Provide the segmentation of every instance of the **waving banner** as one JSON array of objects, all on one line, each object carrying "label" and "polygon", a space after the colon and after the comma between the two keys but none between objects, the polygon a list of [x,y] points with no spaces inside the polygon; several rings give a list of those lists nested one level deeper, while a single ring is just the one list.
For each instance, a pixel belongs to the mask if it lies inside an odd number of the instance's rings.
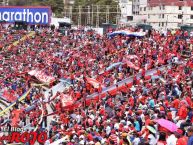
[{"label": "waving banner", "polygon": [[126,61],[127,66],[136,70],[139,70],[140,68],[131,62],[130,61]]},{"label": "waving banner", "polygon": [[132,59],[139,59],[138,56],[134,55],[127,55],[127,57],[125,58]]},{"label": "waving banner", "polygon": [[72,105],[74,102],[73,98],[71,98],[73,97],[67,94],[61,94],[60,97],[61,103],[62,101],[62,106],[64,107]]},{"label": "waving banner", "polygon": [[111,33],[107,34],[111,37],[115,37],[114,36],[122,34],[121,35],[129,36],[140,37],[141,37],[145,36],[145,32],[131,32],[126,30],[123,30],[119,31],[115,31]]},{"label": "waving banner", "polygon": [[[9,106],[0,112],[0,116],[6,115],[5,114],[6,112],[10,110],[14,105],[15,107],[16,102],[17,101],[14,102]],[[18,99],[19,102],[25,99],[28,94],[30,93],[32,88],[30,88],[27,92],[20,97]]]},{"label": "waving banner", "polygon": [[44,83],[51,83],[55,81],[55,78],[51,76],[47,76],[44,72],[40,71],[33,70],[27,73],[30,74],[32,76],[34,76],[39,80]]},{"label": "waving banner", "polygon": [[16,95],[12,92],[11,92],[8,90],[4,90],[2,96],[3,98],[10,102],[13,102],[17,100],[17,99]]},{"label": "waving banner", "polygon": [[106,71],[109,71],[116,67],[117,67],[123,64],[122,62],[116,62],[118,63],[114,63],[110,65],[110,66],[106,68]]},{"label": "waving banner", "polygon": [[86,78],[87,82],[93,86],[95,88],[99,88],[100,84],[103,88],[104,87],[100,82],[92,78]]}]

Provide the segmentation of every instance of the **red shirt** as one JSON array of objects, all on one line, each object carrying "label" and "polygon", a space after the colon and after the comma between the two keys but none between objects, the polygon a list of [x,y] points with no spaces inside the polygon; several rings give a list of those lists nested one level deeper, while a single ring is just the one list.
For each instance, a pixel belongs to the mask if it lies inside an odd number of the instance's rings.
[{"label": "red shirt", "polygon": [[191,102],[192,104],[191,99],[189,96],[187,97],[186,98],[187,103],[191,106]]},{"label": "red shirt", "polygon": [[180,118],[181,119],[186,119],[187,115],[187,108],[184,106],[182,106],[179,110],[178,115]]},{"label": "red shirt", "polygon": [[180,100],[179,99],[175,99],[173,102],[173,107],[176,109],[178,109],[180,102]]},{"label": "red shirt", "polygon": [[176,145],[187,145],[188,141],[188,138],[185,136],[182,137],[177,140]]}]

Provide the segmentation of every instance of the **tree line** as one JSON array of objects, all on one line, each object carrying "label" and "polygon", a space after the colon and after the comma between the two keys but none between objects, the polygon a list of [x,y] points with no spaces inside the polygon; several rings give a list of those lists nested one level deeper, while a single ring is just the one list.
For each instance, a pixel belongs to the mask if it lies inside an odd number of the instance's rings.
[{"label": "tree line", "polygon": [[[10,0],[9,3],[9,5],[16,6],[51,6],[52,10],[56,17],[64,17],[66,12],[68,17],[71,16],[70,18],[72,18],[73,22],[76,26],[78,24],[85,25],[91,25],[95,26],[97,23],[98,22],[100,26],[103,23],[116,23],[116,22],[118,15],[118,2],[115,0],[75,0],[73,5],[65,5],[64,7],[64,3],[63,0]],[[89,14],[88,10],[89,11],[91,12]],[[69,9],[71,6],[71,10]],[[80,13],[81,10],[81,15]]]}]

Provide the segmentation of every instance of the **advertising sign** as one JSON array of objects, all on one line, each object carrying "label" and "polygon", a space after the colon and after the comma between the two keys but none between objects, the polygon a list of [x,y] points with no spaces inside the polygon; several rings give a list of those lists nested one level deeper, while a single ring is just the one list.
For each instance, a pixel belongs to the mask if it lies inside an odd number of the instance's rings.
[{"label": "advertising sign", "polygon": [[14,23],[16,21],[23,21],[28,23],[29,24],[37,24],[46,25],[50,23],[51,19],[51,8],[49,7],[20,7],[4,6],[0,6],[0,21],[5,21],[9,23]]}]

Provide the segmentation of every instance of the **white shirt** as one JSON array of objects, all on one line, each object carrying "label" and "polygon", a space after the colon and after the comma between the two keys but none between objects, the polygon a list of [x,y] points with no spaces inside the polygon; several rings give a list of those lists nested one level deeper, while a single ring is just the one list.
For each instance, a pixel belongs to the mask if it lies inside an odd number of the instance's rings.
[{"label": "white shirt", "polygon": [[92,113],[89,117],[93,120],[95,119],[95,117]]},{"label": "white shirt", "polygon": [[140,138],[135,138],[132,143],[134,145],[138,145],[140,142]]},{"label": "white shirt", "polygon": [[76,115],[76,119],[79,124],[81,120],[81,116],[80,115]]},{"label": "white shirt", "polygon": [[172,135],[171,135],[166,139],[167,145],[176,145],[177,139],[173,133]]},{"label": "white shirt", "polygon": [[148,137],[149,140],[150,138],[149,143],[149,145],[156,145],[157,143],[157,139],[151,134],[149,134]]},{"label": "white shirt", "polygon": [[108,126],[106,128],[106,133],[108,136],[111,132],[111,128],[112,127]]},{"label": "white shirt", "polygon": [[51,141],[47,140],[44,145],[49,145],[51,143],[49,142]]},{"label": "white shirt", "polygon": [[114,126],[115,129],[119,129],[119,123],[115,123]]}]

